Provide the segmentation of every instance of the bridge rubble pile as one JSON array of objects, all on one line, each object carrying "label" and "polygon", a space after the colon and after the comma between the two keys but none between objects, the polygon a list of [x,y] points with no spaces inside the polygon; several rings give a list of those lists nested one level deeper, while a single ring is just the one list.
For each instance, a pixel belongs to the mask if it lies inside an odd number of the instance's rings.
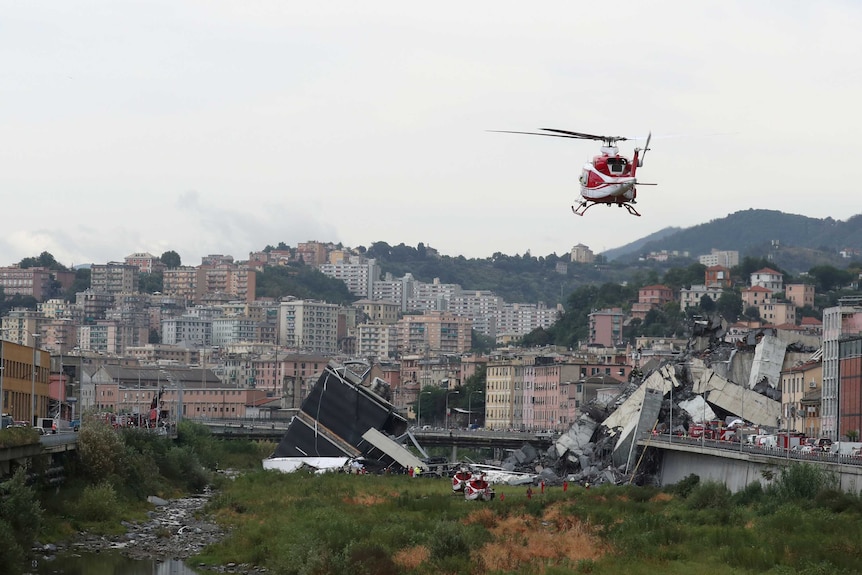
[{"label": "bridge rubble pile", "polygon": [[780,426],[781,408],[780,371],[810,360],[819,348],[817,338],[768,328],[754,331],[740,341],[726,341],[726,324],[717,316],[696,323],[687,351],[677,359],[650,363],[642,367],[643,374],[622,385],[620,393],[606,405],[596,400],[583,407],[577,422],[559,437],[552,448],[528,461],[516,457],[502,462],[516,470],[533,467],[549,485],[566,480],[586,484],[619,483],[652,484],[657,482],[658,450],[639,451],[636,440],[653,433],[687,436],[717,420],[731,430],[743,425],[774,430]]}]

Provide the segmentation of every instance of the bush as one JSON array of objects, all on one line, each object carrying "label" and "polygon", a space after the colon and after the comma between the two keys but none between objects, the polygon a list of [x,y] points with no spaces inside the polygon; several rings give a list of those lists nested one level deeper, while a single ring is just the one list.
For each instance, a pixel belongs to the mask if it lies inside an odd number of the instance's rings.
[{"label": "bush", "polygon": [[195,451],[189,447],[172,447],[159,461],[159,470],[166,478],[179,483],[192,492],[202,492],[209,483],[209,475],[200,463]]},{"label": "bush", "polygon": [[700,477],[695,474],[690,474],[679,482],[669,486],[665,489],[669,493],[677,495],[685,499],[700,482]]},{"label": "bush", "polygon": [[107,482],[103,482],[98,485],[86,487],[78,500],[73,506],[73,512],[76,519],[87,522],[108,522],[120,517],[121,509],[117,495],[112,485]]},{"label": "bush", "polygon": [[121,472],[125,448],[121,436],[105,422],[93,419],[86,422],[78,435],[77,448],[82,468],[87,476],[94,482],[101,481],[110,476]]},{"label": "bush", "polygon": [[5,516],[0,515],[0,541],[4,541],[0,548],[0,565],[4,566],[3,573],[18,572],[23,570],[27,556],[27,551],[31,546],[33,542],[23,547],[17,540],[18,533],[6,519]]},{"label": "bush", "polygon": [[686,500],[686,505],[692,509],[711,509],[716,510],[728,508],[731,502],[731,491],[723,484],[711,481],[699,485],[693,489]]},{"label": "bush", "polygon": [[822,490],[834,488],[837,482],[834,477],[820,467],[807,463],[794,463],[783,468],[779,476],[770,488],[769,493],[784,501],[811,500]]},{"label": "bush", "polygon": [[13,542],[23,549],[30,549],[41,527],[43,512],[34,491],[26,485],[26,473],[25,468],[19,467],[10,479],[0,484],[0,521],[10,529],[12,534],[11,538],[0,538],[4,546],[9,542]]}]

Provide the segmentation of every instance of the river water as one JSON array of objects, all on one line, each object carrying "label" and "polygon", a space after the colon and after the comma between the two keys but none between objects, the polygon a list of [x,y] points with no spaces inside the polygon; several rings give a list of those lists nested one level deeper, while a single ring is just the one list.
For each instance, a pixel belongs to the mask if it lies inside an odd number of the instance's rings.
[{"label": "river water", "polygon": [[39,558],[31,568],[29,572],[35,575],[198,575],[202,572],[195,570],[178,560],[168,560],[164,561],[131,559],[115,551],[104,551],[97,553],[80,553],[59,555],[51,559]]}]

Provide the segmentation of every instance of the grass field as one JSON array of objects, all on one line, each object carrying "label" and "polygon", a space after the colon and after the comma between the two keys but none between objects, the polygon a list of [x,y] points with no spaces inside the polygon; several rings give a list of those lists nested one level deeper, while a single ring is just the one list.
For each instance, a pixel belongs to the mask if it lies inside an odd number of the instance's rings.
[{"label": "grass field", "polygon": [[277,574],[517,574],[550,573],[637,574],[662,573],[666,575],[719,572],[723,574],[846,574],[862,572],[862,504],[858,497],[832,491],[827,477],[805,464],[796,466],[766,491],[757,484],[734,496],[720,484],[700,484],[695,477],[667,490],[648,487],[620,486],[553,488],[526,497],[526,487],[496,486],[497,498],[490,502],[466,501],[459,495],[452,495],[449,480],[400,476],[251,472],[221,486],[208,511],[231,528],[231,536],[195,560],[205,564],[246,563],[262,566]]}]

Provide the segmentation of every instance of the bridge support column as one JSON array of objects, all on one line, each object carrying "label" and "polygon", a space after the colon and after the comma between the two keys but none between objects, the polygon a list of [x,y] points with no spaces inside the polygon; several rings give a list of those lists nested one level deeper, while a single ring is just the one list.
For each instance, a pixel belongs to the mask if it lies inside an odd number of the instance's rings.
[{"label": "bridge support column", "polygon": [[457,445],[453,444],[452,449],[450,461],[452,462],[456,462],[457,460]]}]

